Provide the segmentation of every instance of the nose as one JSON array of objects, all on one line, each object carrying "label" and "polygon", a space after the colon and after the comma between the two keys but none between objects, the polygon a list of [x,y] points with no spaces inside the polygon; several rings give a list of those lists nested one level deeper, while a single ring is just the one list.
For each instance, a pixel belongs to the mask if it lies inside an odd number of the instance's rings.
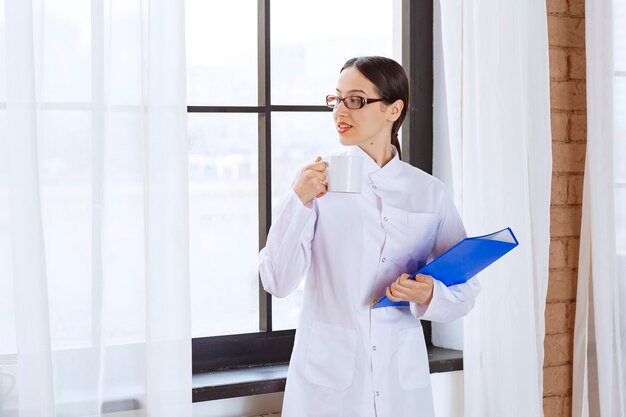
[{"label": "nose", "polygon": [[338,103],[333,110],[336,113],[346,114],[349,110],[346,105],[345,106],[344,100],[338,100]]}]

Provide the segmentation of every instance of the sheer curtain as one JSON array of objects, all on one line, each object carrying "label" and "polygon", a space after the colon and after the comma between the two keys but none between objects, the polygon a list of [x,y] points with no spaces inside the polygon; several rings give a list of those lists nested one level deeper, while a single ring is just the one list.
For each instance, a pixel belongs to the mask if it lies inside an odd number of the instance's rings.
[{"label": "sheer curtain", "polygon": [[133,409],[132,415],[165,416],[191,416],[191,348],[190,343],[184,16],[184,3],[164,0],[97,0],[77,2],[70,0],[2,0],[0,14],[0,414],[8,416],[92,416]]},{"label": "sheer curtain", "polygon": [[587,145],[584,186],[574,342],[574,359],[572,413],[574,417],[620,417],[626,415],[626,176],[626,124],[623,116],[626,112],[626,3],[616,0],[586,1],[587,129]]},{"label": "sheer curtain", "polygon": [[518,248],[479,275],[483,289],[474,309],[464,320],[465,417],[542,416],[542,384],[544,325],[544,314],[548,277],[550,192],[552,164],[551,147],[547,18],[545,1],[512,2],[457,0],[438,2],[440,20],[435,30],[440,32],[436,53],[435,118],[436,133],[435,170],[452,188],[469,235],[479,235],[510,226],[521,242]]}]

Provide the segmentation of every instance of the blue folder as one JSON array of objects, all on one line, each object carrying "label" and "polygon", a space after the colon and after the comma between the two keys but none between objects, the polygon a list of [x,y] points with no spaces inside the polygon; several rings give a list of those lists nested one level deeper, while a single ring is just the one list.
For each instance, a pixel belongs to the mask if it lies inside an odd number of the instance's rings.
[{"label": "blue folder", "polygon": [[[511,228],[506,228],[488,235],[466,238],[414,273],[409,279],[414,279],[417,274],[429,275],[448,286],[465,282],[514,248],[519,244]],[[385,296],[374,304],[373,308],[378,308],[392,306],[409,306],[407,301],[393,302]]]}]

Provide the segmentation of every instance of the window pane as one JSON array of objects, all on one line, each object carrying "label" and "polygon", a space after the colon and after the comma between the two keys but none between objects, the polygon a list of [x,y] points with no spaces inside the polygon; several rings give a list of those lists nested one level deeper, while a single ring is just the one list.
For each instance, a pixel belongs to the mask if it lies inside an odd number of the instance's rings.
[{"label": "window pane", "polygon": [[70,348],[91,345],[91,325],[92,227],[92,148],[91,113],[80,111],[41,111],[40,148],[41,159],[40,168],[43,227],[44,235],[49,309],[55,319],[50,321],[52,349]]},{"label": "window pane", "polygon": [[258,116],[254,114],[199,114],[190,113],[188,117],[189,155],[190,256],[192,316],[192,337],[200,337],[258,331],[259,310],[258,305],[258,157],[257,134]]},{"label": "window pane", "polygon": [[[91,95],[91,3],[87,1],[61,0],[46,0],[42,22],[38,22],[39,15],[34,17],[35,67],[42,72],[37,84],[41,89],[41,100],[45,102],[90,102]],[[0,102],[6,102],[6,45],[5,0],[0,0]]]},{"label": "window pane", "polygon": [[[280,113],[274,112],[272,116],[272,210],[275,215],[284,197],[300,167],[308,162],[313,161],[318,154],[323,156],[335,151],[345,149],[339,142],[334,126],[331,113]],[[298,289],[286,298],[273,298],[273,328],[277,330],[295,328],[299,312],[303,288],[303,282]]]},{"label": "window pane", "polygon": [[[45,5],[45,15],[42,25],[35,24],[35,31],[43,30],[43,33],[35,33],[35,42],[42,38],[43,46],[43,61],[41,65],[42,71],[43,101],[50,102],[89,102],[91,98],[91,2],[68,0],[46,0]],[[38,65],[36,52],[35,65]]]},{"label": "window pane", "polygon": [[143,342],[145,338],[145,314],[146,310],[145,277],[145,224],[145,151],[144,120],[140,111],[117,111],[107,114],[105,134],[101,150],[103,178],[103,228],[102,232],[103,284],[103,306],[107,319],[103,325],[103,335],[108,343],[124,343]]},{"label": "window pane", "polygon": [[257,2],[248,0],[235,0],[218,2],[202,0],[186,0],[186,44],[187,66],[187,101],[189,105],[240,105],[257,106]]},{"label": "window pane", "polygon": [[0,103],[6,102],[6,46],[5,14],[5,0],[0,0]]},{"label": "window pane", "polygon": [[626,183],[621,183],[615,189],[615,210],[616,244],[617,251],[626,255]]},{"label": "window pane", "polygon": [[[9,199],[8,156],[6,150],[8,145],[7,140],[6,111],[0,109],[0,277],[13,277],[12,270],[11,243],[9,217]],[[13,297],[13,279],[0,279],[0,294],[5,294],[8,296],[3,297],[4,302],[0,304],[0,334],[3,335],[0,339],[0,355],[12,353],[15,353],[15,329]]]},{"label": "window pane", "polygon": [[616,70],[621,71],[626,71],[626,25],[622,24],[626,21],[626,2],[622,1],[613,1],[613,29],[614,34],[613,39],[614,45],[613,49],[614,53],[614,65]]},{"label": "window pane", "polygon": [[106,76],[110,78],[104,87],[109,89],[107,97],[111,104],[118,105],[140,105],[142,101],[143,78],[141,73],[143,68],[141,59],[144,59],[142,44],[142,26],[137,23],[141,21],[142,5],[141,0],[112,1],[107,7],[107,13],[105,25],[111,25],[106,28],[106,34],[110,35],[110,43],[106,45],[108,54],[105,63]]},{"label": "window pane", "polygon": [[615,178],[620,181],[626,182],[626,163],[624,163],[626,156],[626,120],[623,116],[626,112],[626,76],[614,77],[614,108],[613,115],[615,129],[614,136],[614,164]]},{"label": "window pane", "polygon": [[[342,65],[350,58],[363,55],[382,55],[401,61],[401,15],[400,2],[393,0],[359,0],[341,1],[321,0],[316,2],[314,7],[306,7],[306,18],[301,3],[287,0],[273,0],[271,11],[272,104],[324,104],[324,96],[335,91],[337,78]],[[349,19],[336,18],[349,15]]]},{"label": "window pane", "polygon": [[615,208],[616,238],[617,250],[626,253],[626,163],[623,162],[626,158],[626,122],[622,115],[626,114],[626,76],[619,76],[614,78],[614,106],[613,115],[615,128],[614,135],[613,163],[614,169],[614,178],[616,183],[615,192]]}]

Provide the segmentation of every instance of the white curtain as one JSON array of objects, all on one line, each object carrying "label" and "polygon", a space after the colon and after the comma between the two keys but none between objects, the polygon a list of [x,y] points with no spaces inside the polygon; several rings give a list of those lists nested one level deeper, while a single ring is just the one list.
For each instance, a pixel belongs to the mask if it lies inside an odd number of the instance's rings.
[{"label": "white curtain", "polygon": [[573,417],[623,417],[626,413],[626,169],[626,124],[623,119],[626,112],[626,10],[626,2],[619,0],[593,0],[585,3],[586,23],[587,109],[587,146],[585,170],[574,342],[574,361],[572,411]]},{"label": "white curtain", "polygon": [[135,416],[191,416],[191,360],[189,292],[184,16],[184,2],[161,0],[2,0],[0,10],[0,415],[5,416],[93,416],[130,409]]},{"label": "white curtain", "polygon": [[550,198],[552,161],[551,146],[547,19],[545,1],[503,2],[493,0],[437,1],[439,20],[435,26],[436,50],[435,97],[435,173],[443,178],[453,191],[469,235],[483,234],[510,226],[520,241],[520,246],[480,274],[482,290],[474,310],[464,319],[464,335],[465,417],[542,416],[542,400],[544,315],[548,278]]}]

